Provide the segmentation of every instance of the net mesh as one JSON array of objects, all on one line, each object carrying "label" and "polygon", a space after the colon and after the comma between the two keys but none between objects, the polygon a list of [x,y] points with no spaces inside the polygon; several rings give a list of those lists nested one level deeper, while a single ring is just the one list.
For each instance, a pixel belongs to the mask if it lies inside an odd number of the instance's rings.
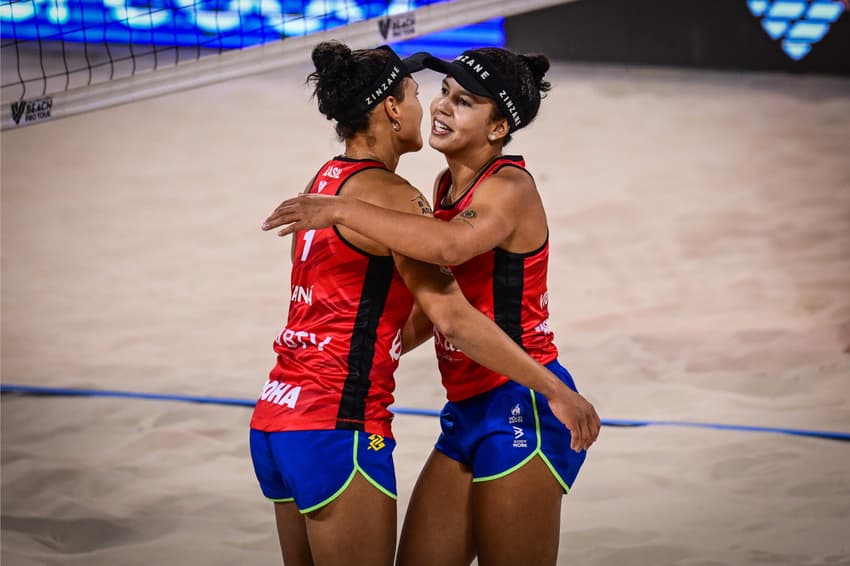
[{"label": "net mesh", "polygon": [[355,47],[370,47],[389,42],[402,52],[425,49],[446,57],[471,46],[504,44],[501,17],[564,2],[545,0],[514,2],[478,0],[337,0],[0,0],[0,19],[2,87],[2,129],[16,127],[142,99],[309,60],[309,50],[319,41],[335,37]]}]

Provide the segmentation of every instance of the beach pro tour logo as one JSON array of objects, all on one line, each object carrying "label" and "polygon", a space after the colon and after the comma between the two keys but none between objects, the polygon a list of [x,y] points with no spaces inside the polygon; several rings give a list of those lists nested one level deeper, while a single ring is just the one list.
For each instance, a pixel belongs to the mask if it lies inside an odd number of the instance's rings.
[{"label": "beach pro tour logo", "polygon": [[773,40],[780,41],[783,51],[792,59],[796,61],[803,59],[811,50],[813,45],[825,37],[831,26],[846,10],[850,9],[850,0],[748,0],[749,9],[754,16],[760,19],[762,27]]},{"label": "beach pro tour logo", "polygon": [[27,124],[50,119],[52,110],[53,100],[51,96],[47,96],[36,99],[19,101],[11,104],[11,118],[15,125]]},{"label": "beach pro tour logo", "polygon": [[415,35],[415,14],[410,12],[383,18],[378,20],[378,28],[380,33],[384,40],[393,41],[408,37]]}]

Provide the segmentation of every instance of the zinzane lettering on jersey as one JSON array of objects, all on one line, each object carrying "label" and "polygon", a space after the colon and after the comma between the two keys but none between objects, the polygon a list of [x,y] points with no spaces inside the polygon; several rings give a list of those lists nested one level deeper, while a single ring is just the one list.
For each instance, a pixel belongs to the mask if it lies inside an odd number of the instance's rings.
[{"label": "zinzane lettering on jersey", "polygon": [[329,165],[322,175],[323,177],[327,177],[335,179],[339,179],[342,172],[342,168],[331,165]]},{"label": "zinzane lettering on jersey", "polygon": [[291,302],[296,303],[303,303],[308,305],[312,305],[312,296],[313,290],[312,285],[308,290],[299,285],[294,285],[292,289]]},{"label": "zinzane lettering on jersey", "polygon": [[293,387],[289,384],[275,380],[267,380],[260,395],[259,400],[266,401],[277,405],[284,406],[294,409],[297,403],[301,390],[301,386]]},{"label": "zinzane lettering on jersey", "polygon": [[331,342],[332,337],[327,337],[323,339],[319,339],[314,332],[301,331],[297,331],[286,328],[276,337],[276,343],[280,345],[285,345],[293,349],[306,348],[310,345],[315,346],[319,351],[323,351],[326,345]]}]

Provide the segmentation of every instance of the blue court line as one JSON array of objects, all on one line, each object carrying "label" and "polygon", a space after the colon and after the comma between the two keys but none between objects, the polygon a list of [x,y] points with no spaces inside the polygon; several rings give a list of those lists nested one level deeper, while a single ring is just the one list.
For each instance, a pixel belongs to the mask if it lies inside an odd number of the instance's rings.
[{"label": "blue court line", "polygon": [[[184,402],[250,407],[254,407],[256,401],[251,399],[146,393],[110,390],[38,387],[18,385],[0,384],[0,394],[13,393],[25,395],[46,396],[111,397]],[[659,420],[602,419],[603,426],[623,427],[670,426],[781,434],[850,442],[850,433],[843,432],[752,426],[702,422]],[[395,407],[391,407],[392,412],[403,415],[438,417],[441,412],[437,410]]]}]

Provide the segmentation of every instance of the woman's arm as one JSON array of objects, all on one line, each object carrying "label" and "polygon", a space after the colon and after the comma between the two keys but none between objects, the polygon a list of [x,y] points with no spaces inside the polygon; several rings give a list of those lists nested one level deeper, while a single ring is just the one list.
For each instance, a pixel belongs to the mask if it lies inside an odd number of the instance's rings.
[{"label": "woman's arm", "polygon": [[415,303],[413,309],[402,331],[402,354],[406,354],[428,340],[433,337],[433,324],[421,308]]},{"label": "woman's arm", "polygon": [[529,198],[529,190],[533,191],[533,181],[525,174],[519,171],[491,176],[477,189],[470,206],[450,222],[439,221],[430,216],[431,210],[427,200],[417,190],[407,208],[411,213],[383,208],[355,198],[344,196],[300,195],[284,202],[276,208],[263,224],[263,231],[283,227],[277,234],[284,236],[298,230],[322,228],[340,224],[347,227],[408,257],[440,265],[457,265],[498,246],[514,231],[523,208]]},{"label": "woman's arm", "polygon": [[394,254],[397,269],[413,294],[420,308],[448,340],[476,362],[540,393],[546,397],[554,414],[572,433],[572,449],[579,451],[588,448],[597,438],[601,424],[600,420],[594,408],[588,401],[568,387],[556,376],[532,358],[512,340],[490,319],[469,304],[453,277],[443,272],[436,266]]}]

